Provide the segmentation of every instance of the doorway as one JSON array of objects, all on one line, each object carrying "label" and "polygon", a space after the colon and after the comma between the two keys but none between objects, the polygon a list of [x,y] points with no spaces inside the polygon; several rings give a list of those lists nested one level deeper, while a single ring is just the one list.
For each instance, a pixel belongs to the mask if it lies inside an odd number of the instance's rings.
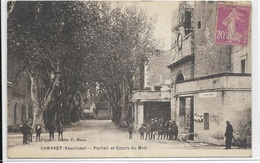
[{"label": "doorway", "polygon": [[193,96],[188,96],[190,97],[181,97],[179,98],[180,102],[180,108],[179,112],[180,120],[180,127],[184,128],[184,132],[186,133],[190,133],[188,139],[190,140],[194,140],[194,105]]}]

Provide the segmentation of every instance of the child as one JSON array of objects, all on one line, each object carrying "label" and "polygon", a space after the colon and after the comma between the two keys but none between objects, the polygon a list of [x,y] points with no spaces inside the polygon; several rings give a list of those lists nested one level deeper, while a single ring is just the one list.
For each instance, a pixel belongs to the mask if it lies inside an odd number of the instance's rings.
[{"label": "child", "polygon": [[163,124],[160,124],[158,128],[158,141],[161,137],[162,140],[163,134],[163,128],[164,128]]},{"label": "child", "polygon": [[40,124],[38,124],[40,123],[36,124],[36,131],[35,129],[36,133],[36,142],[37,140],[41,141],[40,135],[42,131],[42,128]]},{"label": "child", "polygon": [[58,142],[60,139],[60,137],[63,142],[63,125],[61,120],[58,125]]},{"label": "child", "polygon": [[132,135],[133,129],[134,128],[132,123],[130,123],[128,128],[129,134],[129,139],[132,139]]},{"label": "child", "polygon": [[28,142],[32,142],[32,138],[33,130],[32,124],[30,122],[29,127],[28,138]]},{"label": "child", "polygon": [[146,141],[149,137],[150,140],[150,136],[151,128],[150,124],[147,124],[145,129],[146,135]]},{"label": "child", "polygon": [[145,126],[144,128],[143,124],[142,123],[140,129],[139,127],[140,139],[144,139]]}]

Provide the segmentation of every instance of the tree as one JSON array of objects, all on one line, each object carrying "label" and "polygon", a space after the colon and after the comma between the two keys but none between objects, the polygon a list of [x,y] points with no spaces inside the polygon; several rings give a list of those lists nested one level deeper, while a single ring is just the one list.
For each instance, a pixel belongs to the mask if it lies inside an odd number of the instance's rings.
[{"label": "tree", "polygon": [[[106,18],[104,18],[102,25],[102,29],[98,36],[102,37],[97,48],[92,50],[93,55],[92,60],[94,61],[91,66],[93,78],[98,82],[100,91],[104,94],[106,99],[110,104],[113,109],[113,121],[119,124],[126,120],[133,88],[133,77],[137,67],[138,67],[143,60],[147,60],[149,56],[155,54],[158,45],[156,41],[153,37],[153,26],[152,19],[147,16],[144,11],[140,10],[136,7],[126,7],[122,9],[122,5],[105,11]],[[110,8],[105,4],[103,4],[102,8]]]},{"label": "tree", "polygon": [[[90,26],[95,20],[99,16],[98,11],[98,6],[96,2],[16,2],[14,7],[8,18],[8,59],[9,67],[12,67],[11,61],[15,60],[19,70],[27,72],[30,78],[31,84],[31,96],[34,112],[33,124],[39,123],[43,124],[43,114],[52,100],[56,88],[64,85],[64,79],[68,78],[68,72],[73,74],[76,79],[79,76],[80,68],[83,63],[83,58],[88,53],[82,53],[89,49],[88,45],[91,45],[93,30]],[[43,92],[41,92],[40,87],[42,84],[47,89]],[[69,87],[77,87],[77,84],[71,85]],[[83,42],[85,46],[80,46]],[[69,94],[73,93],[69,90]]]},{"label": "tree", "polygon": [[[31,84],[31,96],[33,104],[34,113],[33,124],[39,123],[43,123],[43,114],[46,109],[52,107],[66,119],[75,117],[68,117],[68,113],[74,114],[79,109],[81,98],[81,94],[89,90],[94,90],[95,94],[102,93],[113,109],[113,120],[118,123],[124,121],[127,117],[129,103],[133,89],[133,77],[136,70],[142,61],[147,59],[156,52],[157,43],[153,36],[153,23],[151,18],[147,17],[144,11],[140,10],[136,7],[122,7],[124,6],[111,7],[110,2],[82,2],[78,1],[72,2],[18,2],[10,8],[8,20],[8,63],[10,68],[13,59],[18,66],[18,70],[26,72],[30,78]],[[39,89],[42,87],[46,88],[45,90]]]}]

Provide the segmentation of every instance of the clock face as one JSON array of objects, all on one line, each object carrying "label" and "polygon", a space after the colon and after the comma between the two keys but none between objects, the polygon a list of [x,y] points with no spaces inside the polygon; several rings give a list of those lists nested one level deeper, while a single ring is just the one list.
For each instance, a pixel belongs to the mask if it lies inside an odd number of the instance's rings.
[{"label": "clock face", "polygon": [[181,33],[179,33],[177,39],[178,50],[181,50],[182,48],[183,41],[183,37]]}]

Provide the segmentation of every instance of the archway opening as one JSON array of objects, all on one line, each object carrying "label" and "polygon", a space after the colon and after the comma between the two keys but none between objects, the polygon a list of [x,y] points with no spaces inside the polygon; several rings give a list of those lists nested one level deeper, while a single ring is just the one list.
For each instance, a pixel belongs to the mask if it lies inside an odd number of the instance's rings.
[{"label": "archway opening", "polygon": [[176,83],[183,81],[184,81],[184,77],[182,73],[179,73],[176,79]]}]

